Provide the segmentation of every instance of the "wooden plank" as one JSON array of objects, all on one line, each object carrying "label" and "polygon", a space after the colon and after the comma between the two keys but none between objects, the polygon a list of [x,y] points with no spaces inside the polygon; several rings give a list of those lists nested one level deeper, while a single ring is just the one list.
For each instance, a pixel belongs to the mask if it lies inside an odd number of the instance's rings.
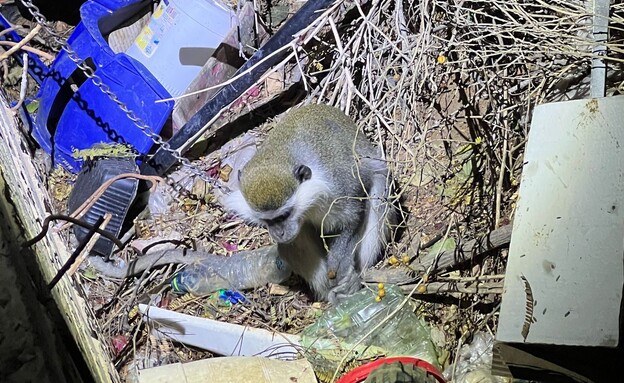
[{"label": "wooden plank", "polygon": [[[11,201],[25,237],[31,238],[41,231],[41,223],[51,211],[51,199],[44,185],[43,179],[33,164],[29,147],[18,126],[18,122],[9,110],[6,98],[3,93],[0,97],[0,165],[6,183],[5,196]],[[79,290],[78,281],[64,277],[57,285],[52,292],[53,297],[88,365],[97,383],[115,383],[120,382],[119,376],[107,354],[104,342],[96,337],[101,333],[93,313]],[[45,280],[50,281],[63,263],[67,260],[70,253],[59,235],[48,232],[47,236],[33,247],[37,259],[37,263]],[[20,243],[27,238],[19,238]]]}]

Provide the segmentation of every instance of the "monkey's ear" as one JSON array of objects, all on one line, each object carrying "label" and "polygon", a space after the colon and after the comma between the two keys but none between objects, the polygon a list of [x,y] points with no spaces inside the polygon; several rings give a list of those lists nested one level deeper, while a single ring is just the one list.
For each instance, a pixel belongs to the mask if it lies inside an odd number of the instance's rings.
[{"label": "monkey's ear", "polygon": [[303,165],[299,165],[295,167],[294,171],[294,175],[297,180],[301,183],[305,181],[310,179],[312,175],[312,171],[311,170],[308,166]]}]

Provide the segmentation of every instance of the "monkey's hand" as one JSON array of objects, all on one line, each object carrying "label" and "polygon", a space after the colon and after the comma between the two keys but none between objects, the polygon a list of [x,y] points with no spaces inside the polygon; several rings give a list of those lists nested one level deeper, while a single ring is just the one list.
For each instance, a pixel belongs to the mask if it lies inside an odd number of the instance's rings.
[{"label": "monkey's hand", "polygon": [[351,296],[361,288],[361,279],[358,272],[354,269],[352,265],[349,265],[349,267],[339,273],[337,285],[330,290],[328,296],[328,301],[335,305],[341,301]]}]

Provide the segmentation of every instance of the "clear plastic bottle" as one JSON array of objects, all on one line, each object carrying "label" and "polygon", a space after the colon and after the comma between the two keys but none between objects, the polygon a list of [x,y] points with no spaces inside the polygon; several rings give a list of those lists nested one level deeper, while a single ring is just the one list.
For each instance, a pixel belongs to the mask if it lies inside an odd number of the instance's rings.
[{"label": "clear plastic bottle", "polygon": [[301,336],[301,343],[306,350],[306,358],[311,362],[319,376],[332,376],[346,352],[352,352],[347,360],[355,362],[366,361],[381,356],[410,356],[419,358],[439,368],[436,351],[431,339],[431,329],[413,313],[411,305],[405,305],[393,316],[360,343],[360,339],[391,314],[405,298],[399,287],[389,285],[384,287],[385,295],[377,302],[378,292],[370,289],[364,289],[327,311],[313,324],[304,330]]},{"label": "clear plastic bottle", "polygon": [[292,273],[291,269],[278,255],[276,246],[271,246],[252,251],[242,251],[228,257],[213,254],[189,265],[175,275],[171,283],[173,289],[177,292],[184,293],[188,292],[197,295],[207,294],[222,289],[238,290],[254,288],[270,283],[279,283],[285,281]]}]

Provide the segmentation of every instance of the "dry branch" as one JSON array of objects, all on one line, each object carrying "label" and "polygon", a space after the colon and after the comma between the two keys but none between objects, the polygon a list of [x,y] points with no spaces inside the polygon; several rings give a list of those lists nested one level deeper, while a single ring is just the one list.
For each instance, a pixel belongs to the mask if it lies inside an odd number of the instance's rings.
[{"label": "dry branch", "polygon": [[[489,251],[494,250],[506,245],[510,242],[512,229],[512,225],[508,225],[495,230],[480,238],[471,240],[456,249],[445,251],[439,256],[438,261],[434,268],[434,274],[436,274],[456,268],[462,264],[471,261],[477,257]],[[420,274],[424,273],[427,268],[435,258],[435,254],[429,253],[422,257],[419,257],[410,264],[410,268]]]},{"label": "dry branch", "polygon": [[[440,254],[437,262],[431,274],[436,274],[454,269],[467,262],[471,261],[477,257],[482,255],[489,251],[497,249],[506,245],[510,242],[512,228],[511,224],[495,230],[480,238],[471,240],[456,249],[445,251]],[[415,271],[418,276],[422,276],[430,264],[435,260],[436,254],[432,252],[416,259],[407,267],[387,269],[375,269],[366,271],[364,277],[365,281],[370,282],[398,283],[404,284],[416,279],[409,275],[410,271]]]},{"label": "dry branch", "polygon": [[[441,294],[456,293],[479,294],[502,294],[503,290],[503,281],[497,282],[432,282],[423,284],[423,289],[417,289],[415,294]],[[402,285],[401,290],[406,293],[410,293],[415,285]]]}]

